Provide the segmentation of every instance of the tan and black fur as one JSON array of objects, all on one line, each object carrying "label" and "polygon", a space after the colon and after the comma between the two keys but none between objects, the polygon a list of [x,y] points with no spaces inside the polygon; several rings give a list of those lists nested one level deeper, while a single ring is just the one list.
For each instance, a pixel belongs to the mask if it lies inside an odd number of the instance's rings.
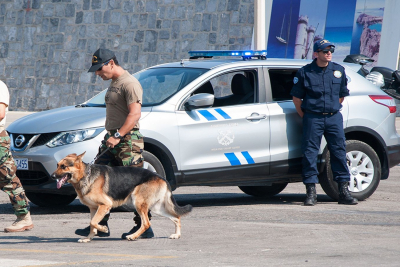
[{"label": "tan and black fur", "polygon": [[138,231],[126,237],[129,240],[135,240],[150,227],[150,222],[148,216],[148,211],[164,216],[172,220],[175,224],[175,233],[168,238],[175,239],[180,238],[181,234],[181,226],[180,217],[192,211],[192,205],[187,205],[183,207],[178,206],[172,194],[171,188],[165,179],[146,169],[133,167],[112,167],[94,164],[90,166],[82,161],[83,155],[71,154],[58,162],[56,171],[52,175],[52,179],[59,179],[57,186],[60,188],[65,182],[69,182],[75,189],[81,202],[85,205],[89,207],[91,216],[90,229],[90,234],[85,238],[79,239],[79,242],[90,242],[98,231],[107,232],[107,227],[98,224],[106,214],[113,208],[118,207],[130,201],[131,201],[141,218],[141,226]]}]

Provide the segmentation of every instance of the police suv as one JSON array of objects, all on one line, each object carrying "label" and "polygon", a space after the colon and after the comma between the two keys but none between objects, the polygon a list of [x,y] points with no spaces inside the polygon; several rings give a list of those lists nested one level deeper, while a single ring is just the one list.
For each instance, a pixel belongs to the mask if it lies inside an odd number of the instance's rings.
[{"label": "police suv", "polygon": [[[255,196],[272,196],[281,192],[288,183],[301,182],[302,156],[301,150],[302,120],[297,113],[290,94],[296,71],[310,61],[289,59],[266,59],[266,51],[190,51],[190,59],[151,67],[134,74],[144,89],[140,130],[145,137],[145,166],[165,177],[173,188],[181,186],[238,186],[243,192]],[[84,160],[89,163],[93,160],[105,133],[104,125],[105,115],[104,91],[83,104],[35,113],[17,120],[7,128],[12,140],[12,151],[18,166],[17,175],[21,180],[29,199],[39,206],[67,205],[77,197],[72,186],[65,186],[58,190],[55,182],[49,176],[56,168],[57,162],[69,154],[86,152]],[[393,99],[358,73],[360,65],[342,63],[346,70],[350,96],[346,97],[341,111],[344,119],[343,125],[347,141],[347,160],[351,178],[349,189],[356,198],[363,200],[372,195],[380,181],[389,178],[389,169],[400,162],[400,138],[395,129],[396,105]],[[320,183],[326,194],[334,199],[338,198],[338,188],[332,177],[326,143],[323,138],[319,155]]]}]

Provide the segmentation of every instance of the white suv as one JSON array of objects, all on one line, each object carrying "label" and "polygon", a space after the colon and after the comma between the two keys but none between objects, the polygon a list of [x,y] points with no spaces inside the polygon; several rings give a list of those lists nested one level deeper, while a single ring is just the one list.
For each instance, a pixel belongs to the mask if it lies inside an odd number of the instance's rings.
[{"label": "white suv", "polygon": [[[145,166],[166,177],[173,188],[189,185],[224,186],[239,186],[245,193],[256,196],[271,196],[279,193],[291,182],[301,182],[301,149],[302,121],[297,113],[290,94],[293,78],[298,69],[310,62],[305,60],[265,59],[263,55],[256,58],[212,58],[213,54],[192,53],[193,59],[155,66],[134,74],[145,89],[140,124],[145,143]],[[66,205],[75,199],[75,192],[70,185],[57,190],[56,184],[48,175],[55,170],[57,162],[68,154],[86,152],[85,160],[90,163],[95,156],[104,134],[105,108],[104,91],[81,105],[40,112],[21,118],[10,125],[7,129],[12,139],[12,152],[18,164],[17,174],[25,188],[29,199],[39,206]],[[360,200],[366,199],[375,191],[380,181],[389,177],[389,169],[400,162],[400,138],[395,129],[396,108],[394,100],[357,73],[359,65],[343,63],[346,71],[350,96],[345,98],[342,111],[347,145],[347,156],[351,179],[349,188],[353,195]],[[326,141],[322,140],[319,157],[320,181],[325,193],[336,200],[338,196],[337,185],[332,179]]]}]

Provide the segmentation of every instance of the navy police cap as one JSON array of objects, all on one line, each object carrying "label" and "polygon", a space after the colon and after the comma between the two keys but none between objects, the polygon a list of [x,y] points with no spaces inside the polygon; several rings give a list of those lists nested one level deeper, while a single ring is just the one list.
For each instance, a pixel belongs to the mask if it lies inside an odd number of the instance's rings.
[{"label": "navy police cap", "polygon": [[320,40],[314,43],[313,51],[316,52],[319,50],[322,50],[329,46],[335,47],[335,45],[334,45],[330,42],[327,40],[323,39],[321,40]]}]

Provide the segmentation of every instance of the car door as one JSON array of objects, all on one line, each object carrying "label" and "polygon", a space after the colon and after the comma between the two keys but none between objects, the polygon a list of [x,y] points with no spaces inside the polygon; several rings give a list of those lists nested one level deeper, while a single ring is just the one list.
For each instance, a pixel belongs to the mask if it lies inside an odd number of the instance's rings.
[{"label": "car door", "polygon": [[294,105],[290,92],[293,86],[293,79],[298,69],[293,67],[271,67],[269,68],[264,68],[264,75],[266,78],[267,97],[267,102],[270,118],[270,152],[271,164],[270,171],[271,175],[279,175],[279,177],[286,177],[289,179],[300,179],[302,155],[301,149],[302,131],[302,119],[298,114]]},{"label": "car door", "polygon": [[[268,110],[265,103],[258,103],[260,83],[259,68],[245,68],[221,73],[204,82],[196,91],[203,92],[202,87],[211,84],[215,98],[213,107],[196,109],[191,111],[178,111],[177,116],[179,132],[181,163],[180,168],[185,175],[187,184],[199,182],[228,181],[240,180],[249,177],[265,177],[269,172],[268,163],[270,159],[269,146],[269,121]],[[211,172],[220,174],[218,178],[207,174]],[[245,86],[250,87],[245,90],[240,89]]]}]

